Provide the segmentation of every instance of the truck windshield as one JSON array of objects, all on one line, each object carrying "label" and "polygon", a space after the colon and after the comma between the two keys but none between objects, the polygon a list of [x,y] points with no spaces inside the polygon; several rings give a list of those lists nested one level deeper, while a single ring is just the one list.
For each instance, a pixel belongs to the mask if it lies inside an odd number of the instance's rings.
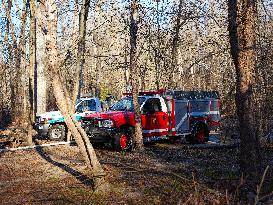
[{"label": "truck windshield", "polygon": [[[132,97],[128,96],[129,97],[126,97],[122,99],[113,105],[110,109],[110,110],[117,111],[132,111],[134,110]],[[138,100],[140,107],[145,100],[145,97],[138,97]]]},{"label": "truck windshield", "polygon": [[87,111],[96,111],[96,103],[94,99],[90,99],[92,100],[84,100],[79,103],[76,109],[77,114],[78,113],[81,113]]}]

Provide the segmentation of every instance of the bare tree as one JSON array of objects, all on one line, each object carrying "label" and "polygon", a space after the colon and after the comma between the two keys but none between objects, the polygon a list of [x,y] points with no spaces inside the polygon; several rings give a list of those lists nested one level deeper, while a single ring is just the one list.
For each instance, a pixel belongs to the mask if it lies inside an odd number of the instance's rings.
[{"label": "bare tree", "polygon": [[34,0],[30,0],[29,2],[30,12],[30,23],[29,42],[29,98],[30,114],[30,118],[32,122],[34,122],[36,111],[37,113],[37,107],[35,87],[35,77],[36,57],[36,22],[35,15],[36,7],[35,2]]},{"label": "bare tree", "polygon": [[169,84],[168,82],[170,89],[172,86],[173,88],[175,84],[173,74],[174,76],[177,72],[178,60],[178,52],[180,36],[180,30],[183,25],[184,24],[185,24],[189,17],[189,14],[184,16],[183,17],[183,12],[184,0],[180,0],[179,2],[177,14],[173,37],[171,45],[171,66],[169,74]]},{"label": "bare tree", "polygon": [[[34,94],[34,98],[36,99],[36,103],[37,107],[35,106],[37,113],[34,114],[46,112],[47,102],[47,92],[49,87],[47,83],[46,75],[45,60],[46,60],[44,54],[41,52],[36,52],[36,59],[35,70],[34,70],[36,77],[34,85],[35,89]],[[44,18],[41,14],[41,9],[42,11],[41,5],[37,4],[36,10],[35,15],[36,13],[36,23],[37,25],[35,30],[36,42],[36,47],[37,51],[45,50],[45,42],[43,34],[46,32],[44,22]]]},{"label": "bare tree", "polygon": [[137,35],[138,27],[137,23],[138,11],[138,4],[137,0],[133,0],[131,4],[131,12],[130,21],[131,19],[130,26],[130,43],[131,47],[130,52],[130,75],[132,87],[132,91],[133,103],[135,111],[135,123],[136,123],[135,127],[136,147],[139,150],[143,150],[143,141],[141,123],[141,118],[140,107],[138,102],[139,84],[139,73],[137,65]]},{"label": "bare tree", "polygon": [[95,188],[96,190],[105,191],[108,189],[108,182],[107,184],[104,177],[105,175],[104,171],[98,160],[95,152],[86,134],[79,124],[73,117],[73,113],[70,108],[71,108],[71,104],[69,102],[69,96],[67,96],[64,85],[60,76],[59,64],[57,46],[57,12],[56,3],[54,0],[46,1],[47,7],[46,15],[47,17],[47,34],[45,35],[46,41],[46,48],[45,53],[48,57],[47,66],[49,70],[49,76],[52,83],[53,91],[58,107],[63,115],[66,124],[69,130],[74,137],[85,160],[88,167],[92,169],[94,180]]},{"label": "bare tree", "polygon": [[83,71],[84,63],[85,47],[86,27],[86,23],[88,16],[90,4],[90,0],[83,0],[83,4],[80,11],[79,18],[79,38],[78,47],[77,62],[76,73],[79,73],[79,77],[78,75],[75,80],[74,93],[72,97],[73,107],[72,109],[74,109],[74,102],[76,102],[76,98],[80,98],[83,81]]},{"label": "bare tree", "polygon": [[250,0],[229,0],[229,9],[228,7],[229,15],[229,32],[231,49],[231,53],[236,70],[236,100],[237,112],[240,128],[240,137],[241,141],[240,146],[240,168],[246,178],[247,176],[247,185],[249,185],[250,191],[255,193],[256,185],[260,172],[260,163],[261,161],[259,141],[256,130],[255,111],[254,103],[253,88],[255,85],[254,76],[254,72],[256,65],[256,61],[257,53],[256,49],[257,9],[256,1]]}]

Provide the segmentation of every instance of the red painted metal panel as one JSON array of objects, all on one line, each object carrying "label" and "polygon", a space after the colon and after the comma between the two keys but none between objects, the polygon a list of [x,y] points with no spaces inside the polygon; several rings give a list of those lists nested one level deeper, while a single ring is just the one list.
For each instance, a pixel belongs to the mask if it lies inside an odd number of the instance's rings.
[{"label": "red painted metal panel", "polygon": [[161,112],[156,112],[152,114],[142,115],[142,123],[143,135],[146,136],[160,136],[167,135],[168,133],[168,117],[167,113],[163,112],[159,111]]}]

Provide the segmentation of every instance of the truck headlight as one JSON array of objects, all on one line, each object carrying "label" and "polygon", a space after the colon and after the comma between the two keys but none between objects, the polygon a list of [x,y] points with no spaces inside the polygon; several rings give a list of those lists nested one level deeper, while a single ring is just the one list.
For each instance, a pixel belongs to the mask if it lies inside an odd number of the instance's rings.
[{"label": "truck headlight", "polygon": [[102,120],[100,121],[99,122],[99,127],[111,128],[114,127],[114,124],[112,120]]}]

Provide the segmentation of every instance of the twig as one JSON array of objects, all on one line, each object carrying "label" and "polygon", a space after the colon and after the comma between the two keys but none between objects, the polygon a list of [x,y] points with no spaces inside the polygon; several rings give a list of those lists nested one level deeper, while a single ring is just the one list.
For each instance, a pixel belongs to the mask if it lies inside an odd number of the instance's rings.
[{"label": "twig", "polygon": [[268,194],[260,198],[260,201],[264,201],[267,200],[273,196],[273,191]]},{"label": "twig", "polygon": [[269,168],[269,166],[267,166],[264,172],[260,183],[257,187],[257,193],[255,199],[255,203],[253,204],[257,204],[259,200],[259,196],[263,183],[265,179],[266,174]]}]

